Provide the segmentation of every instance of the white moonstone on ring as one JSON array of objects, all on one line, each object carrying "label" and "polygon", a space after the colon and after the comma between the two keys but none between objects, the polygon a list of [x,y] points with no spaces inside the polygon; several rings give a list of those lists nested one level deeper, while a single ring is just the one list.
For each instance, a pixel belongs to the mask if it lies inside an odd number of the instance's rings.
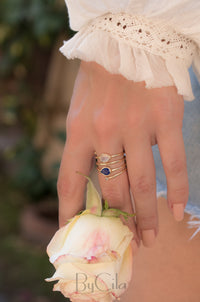
[{"label": "white moonstone on ring", "polygon": [[111,156],[111,155],[104,153],[103,153],[99,156],[99,160],[104,163],[108,162],[110,160]]},{"label": "white moonstone on ring", "polygon": [[123,150],[123,152],[115,154],[102,153],[98,156],[96,152],[95,151],[96,164],[98,172],[104,175],[106,180],[114,178],[120,175],[125,171],[126,171],[126,155]]},{"label": "white moonstone on ring", "polygon": [[124,158],[125,157],[125,153],[123,152],[117,154],[113,154],[113,155],[107,153],[103,153],[98,156],[97,157],[97,153],[95,151],[96,159],[97,159],[101,162],[106,163],[107,161],[108,163],[111,158],[120,157]]}]

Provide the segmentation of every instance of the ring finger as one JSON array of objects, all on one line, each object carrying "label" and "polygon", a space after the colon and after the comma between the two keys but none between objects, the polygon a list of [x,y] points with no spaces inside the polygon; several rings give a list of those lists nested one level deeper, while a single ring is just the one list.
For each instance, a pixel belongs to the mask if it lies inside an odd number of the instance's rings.
[{"label": "ring finger", "polygon": [[[116,208],[131,214],[133,213],[133,208],[130,193],[130,188],[124,161],[123,155],[123,148],[119,146],[115,148],[110,146],[110,148],[106,147],[106,148],[101,147],[96,149],[96,153],[99,158],[100,154],[104,154],[113,155],[122,154],[118,156],[110,158],[109,161],[114,163],[111,164],[99,165],[100,159],[98,158],[98,167],[99,171],[98,175],[100,185],[103,199],[108,201],[110,207]],[[128,222],[126,223],[130,228],[133,231],[136,242],[139,243],[139,239],[137,235],[135,224],[133,218],[129,218]],[[110,179],[106,179],[106,176],[101,173],[100,170],[107,167],[118,170],[111,171]],[[116,176],[113,179],[112,176]]]}]

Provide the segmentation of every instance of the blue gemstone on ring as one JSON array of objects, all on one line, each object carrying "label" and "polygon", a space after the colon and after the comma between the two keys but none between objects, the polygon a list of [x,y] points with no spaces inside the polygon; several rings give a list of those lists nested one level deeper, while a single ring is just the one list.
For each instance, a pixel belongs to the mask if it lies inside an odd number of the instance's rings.
[{"label": "blue gemstone on ring", "polygon": [[109,168],[105,167],[101,169],[101,173],[105,175],[109,175],[111,172],[111,170]]}]

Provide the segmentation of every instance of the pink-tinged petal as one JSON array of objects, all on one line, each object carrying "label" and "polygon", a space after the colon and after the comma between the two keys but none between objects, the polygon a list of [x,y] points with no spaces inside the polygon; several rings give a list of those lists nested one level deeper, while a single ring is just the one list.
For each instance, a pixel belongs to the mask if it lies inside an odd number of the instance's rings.
[{"label": "pink-tinged petal", "polygon": [[127,290],[128,287],[131,280],[133,267],[133,256],[132,249],[131,245],[129,245],[122,258],[121,257],[119,272],[117,276],[117,280],[115,280],[115,286],[113,291],[118,297]]},{"label": "pink-tinged petal", "polygon": [[114,276],[117,271],[116,270],[116,263],[114,262],[110,262],[108,263],[97,263],[93,264],[75,263],[65,263],[60,265],[54,274],[51,278],[47,278],[46,281],[53,281],[62,279],[67,280],[76,280],[77,276],[78,273],[80,277],[84,277],[83,274],[87,274],[87,277],[91,277],[96,276],[105,272],[111,276]]},{"label": "pink-tinged petal", "polygon": [[125,251],[126,251],[127,247],[129,246],[131,241],[133,238],[133,234],[134,233],[131,232],[127,233],[119,244],[115,251],[121,256],[123,256]]},{"label": "pink-tinged petal", "polygon": [[[71,301],[110,302],[116,300],[126,289],[131,278],[132,268],[132,253],[130,243],[133,237],[133,234],[126,225],[123,224],[120,218],[112,217],[100,217],[101,211],[101,198],[89,178],[87,194],[87,209],[80,215],[75,216],[68,224],[56,232],[47,248],[47,252],[50,257],[50,261],[54,264],[56,271],[54,275],[45,281],[54,281],[58,280],[58,283],[54,285],[54,289],[62,292],[65,297],[69,297]],[[121,287],[124,283],[126,287]],[[93,291],[91,289],[93,284]]]},{"label": "pink-tinged petal", "polygon": [[85,295],[85,297],[82,295],[72,295],[70,299],[73,302],[79,302],[83,301],[90,302],[110,302],[114,301],[114,300],[111,294],[99,293],[101,294],[93,293],[95,294]]},{"label": "pink-tinged petal", "polygon": [[131,244],[130,244],[123,256],[123,260],[122,262],[120,274],[119,279],[120,283],[121,282],[126,279],[128,283],[129,282],[130,282],[132,277],[133,263],[133,253]]},{"label": "pink-tinged petal", "polygon": [[[62,236],[61,241],[65,237],[66,239],[61,249],[53,248],[58,253],[52,254],[53,247],[51,250],[51,256],[50,260],[52,263],[60,256],[66,254],[72,255],[76,257],[84,258],[85,256],[90,257],[98,257],[102,254],[106,253],[107,250],[111,250],[115,251],[121,255],[123,254],[133,237],[133,233],[129,229],[127,226],[123,225],[122,221],[118,218],[99,217],[91,214],[87,214],[79,217],[72,229],[68,232],[67,236]],[[57,243],[59,238],[58,237],[52,242],[55,246]]]},{"label": "pink-tinged petal", "polygon": [[93,277],[89,277],[86,279],[84,278],[79,280],[77,281],[79,282],[66,280],[61,280],[56,284],[54,286],[54,291],[59,291],[57,290],[64,292],[65,296],[76,295],[89,295],[93,293],[97,294],[102,292],[103,293],[109,293],[111,292],[107,290],[106,285],[104,288],[102,285],[102,291],[99,290],[95,285],[95,278]]},{"label": "pink-tinged petal", "polygon": [[54,263],[53,263],[56,269],[62,264],[65,263],[70,263],[68,262],[72,263],[76,262],[85,263],[89,263],[88,259],[86,258],[78,258],[71,255],[62,255],[58,257]]},{"label": "pink-tinged petal", "polygon": [[[60,266],[57,270],[52,278],[47,279],[47,281],[51,281],[60,280],[58,284],[55,285],[55,289],[59,287],[60,282],[65,283],[65,289],[67,289],[67,294],[69,297],[69,293],[77,292],[76,286],[83,286],[87,279],[87,283],[95,284],[96,290],[101,292],[110,291],[113,297],[119,297],[128,287],[131,278],[132,266],[132,250],[130,245],[122,258],[116,261],[108,263],[97,263],[93,264],[75,263],[65,263]],[[90,292],[90,289],[84,291],[86,292]]]},{"label": "pink-tinged petal", "polygon": [[72,220],[72,221],[58,230],[53,237],[47,247],[47,253],[49,256],[50,257],[53,255],[57,254],[63,247],[65,243],[67,237],[72,228],[75,224],[77,220],[78,220],[80,216],[75,216]]},{"label": "pink-tinged petal", "polygon": [[[75,281],[72,285],[72,282],[64,281],[63,280],[54,285],[54,291],[60,291],[66,298],[68,297],[72,301],[93,301],[98,302],[96,301],[109,302],[114,301],[114,297],[111,292],[101,291],[97,291],[95,287],[94,290],[86,288],[86,289],[80,292],[77,291]],[[86,284],[90,284],[90,286],[95,282],[94,279],[88,279]]]}]

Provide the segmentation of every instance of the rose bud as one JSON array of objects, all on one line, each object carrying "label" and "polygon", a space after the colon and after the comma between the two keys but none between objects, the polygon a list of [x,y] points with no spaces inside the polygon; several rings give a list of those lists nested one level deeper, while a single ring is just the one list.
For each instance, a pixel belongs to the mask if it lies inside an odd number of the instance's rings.
[{"label": "rose bud", "polygon": [[93,301],[104,302],[115,301],[126,290],[131,279],[132,271],[132,254],[131,241],[134,235],[127,226],[123,224],[120,218],[121,215],[127,218],[134,215],[129,214],[116,209],[109,209],[107,200],[105,203],[103,209],[101,199],[92,182],[88,176],[89,181],[87,185],[87,191],[86,210],[72,218],[66,225],[58,230],[47,247],[47,252],[51,262],[57,270],[51,278],[46,279],[46,281],[58,281],[54,286],[54,291],[60,291],[66,297],[70,298],[71,301]]}]

